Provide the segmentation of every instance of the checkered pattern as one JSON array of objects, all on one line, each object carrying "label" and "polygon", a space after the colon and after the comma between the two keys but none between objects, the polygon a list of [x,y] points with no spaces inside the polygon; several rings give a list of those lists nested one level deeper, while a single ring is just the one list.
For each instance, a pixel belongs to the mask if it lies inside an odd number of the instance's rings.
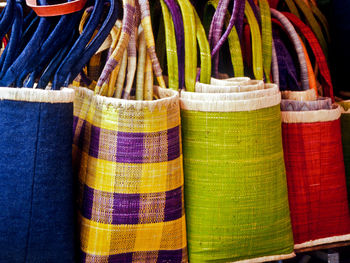
[{"label": "checkered pattern", "polygon": [[77,88],[74,112],[74,125],[73,154],[75,171],[79,178],[80,236],[81,255],[83,262],[187,262],[186,231],[184,208],[183,185],[182,154],[180,134],[179,102],[156,106],[154,108],[129,106],[135,101],[126,101],[124,106],[117,106],[102,102],[87,89]]}]

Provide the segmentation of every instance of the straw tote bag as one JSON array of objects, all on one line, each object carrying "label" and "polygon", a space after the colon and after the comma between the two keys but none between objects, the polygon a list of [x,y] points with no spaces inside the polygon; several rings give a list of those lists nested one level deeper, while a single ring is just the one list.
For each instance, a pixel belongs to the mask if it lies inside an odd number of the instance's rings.
[{"label": "straw tote bag", "polygon": [[2,152],[0,159],[0,218],[1,223],[0,232],[0,262],[75,262],[74,243],[74,209],[71,143],[72,139],[73,107],[74,91],[66,89],[60,91],[40,90],[21,88],[0,88],[0,122],[2,126],[0,145]]},{"label": "straw tote bag", "polygon": [[288,182],[289,198],[295,245],[296,249],[330,243],[350,240],[350,217],[348,205],[341,140],[340,123],[340,106],[333,106],[332,109],[326,109],[306,111],[282,111],[283,130],[283,142]]},{"label": "straw tote bag", "polygon": [[[76,175],[79,179],[79,207],[81,260],[86,263],[99,261],[114,262],[187,262],[186,223],[184,209],[182,152],[180,130],[180,113],[178,92],[154,86],[154,95],[160,99],[152,101],[143,101],[127,100],[100,96],[85,88],[76,88],[76,97],[74,105],[74,128],[73,153]],[[116,54],[124,53],[117,47],[106,65],[97,85],[103,88],[113,67],[121,56]],[[145,34],[153,39],[148,15],[142,17]],[[142,15],[147,14],[148,1],[139,1]],[[123,19],[123,27],[127,26],[133,14],[129,12]],[[129,7],[136,4],[131,1],[125,1]],[[159,81],[162,77],[157,71],[156,75]],[[123,28],[121,32],[129,32]]]},{"label": "straw tote bag", "polygon": [[280,95],[277,86],[272,85],[264,91],[266,96],[250,94],[255,92],[237,93],[195,93],[181,92],[181,100],[182,136],[184,159],[185,187],[185,197],[189,258],[191,262],[220,262],[247,261],[258,262],[288,258],[293,256],[293,242],[288,203],[288,197],[283,155],[281,134]]},{"label": "straw tote bag", "polygon": [[[282,101],[282,128],[284,153],[287,175],[289,199],[295,247],[297,249],[330,243],[349,240],[350,236],[350,218],[347,197],[340,129],[340,106],[331,105],[333,92],[331,84],[327,78],[327,71],[326,64],[322,64],[321,59],[325,60],[322,50],[317,54],[314,50],[320,50],[319,42],[315,41],[311,45],[315,54],[319,55],[317,61],[320,65],[325,80],[323,93],[332,98],[317,99],[314,91],[303,87],[304,92],[294,92],[284,93],[283,97],[290,100]],[[297,35],[291,24],[287,22],[286,17],[273,9],[272,14],[277,17],[288,30],[290,34]],[[296,26],[301,24],[293,17],[288,15]],[[306,38],[309,42],[312,35],[308,34]],[[303,86],[310,82],[305,78]],[[301,33],[306,32],[299,26]]]},{"label": "straw tote bag", "polygon": [[[0,87],[0,121],[1,125],[0,138],[0,148],[2,152],[0,159],[0,262],[64,262],[71,263],[76,262],[75,249],[75,226],[72,163],[72,139],[74,91],[70,89],[53,90],[45,86],[46,90],[40,89]],[[57,15],[71,13],[81,9],[86,2],[81,0],[60,5],[65,11],[57,9],[57,6],[37,6],[33,9],[41,16]],[[13,50],[7,50],[7,58],[17,59]],[[12,34],[17,34],[16,27],[13,27]],[[17,39],[13,38],[11,42],[15,43]],[[12,60],[6,67],[12,66]],[[3,73],[1,81],[5,80]]]}]

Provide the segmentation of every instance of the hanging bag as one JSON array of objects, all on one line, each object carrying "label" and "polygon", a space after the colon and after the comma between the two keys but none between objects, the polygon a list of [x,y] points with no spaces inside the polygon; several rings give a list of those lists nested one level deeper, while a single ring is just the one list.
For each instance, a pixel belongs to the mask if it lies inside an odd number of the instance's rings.
[{"label": "hanging bag", "polygon": [[[337,242],[346,241],[350,239],[350,216],[348,206],[340,128],[340,107],[331,104],[333,98],[317,99],[315,92],[303,87],[305,91],[284,93],[284,98],[290,99],[282,102],[282,128],[284,153],[287,175],[289,200],[295,245],[294,249],[299,249]],[[308,34],[303,25],[292,15],[288,15],[305,36],[314,51],[319,51],[317,60],[323,68],[321,72],[325,80],[324,93],[332,97],[333,93],[331,83],[327,76],[326,64],[322,63],[324,56],[317,41],[312,41],[313,34]],[[294,28],[284,15],[276,10],[271,10],[272,14],[278,18],[295,40],[297,39],[297,34]],[[310,83],[306,77],[303,85]]]},{"label": "hanging bag", "polygon": [[181,92],[181,99],[182,137],[184,157],[185,189],[185,196],[189,258],[190,262],[205,262],[220,261],[224,262],[247,261],[268,261],[288,258],[293,256],[293,243],[292,232],[289,214],[287,189],[283,156],[281,133],[280,94],[276,85],[271,85],[262,90],[249,92],[227,93],[199,93]]},{"label": "hanging bag", "polygon": [[[110,262],[187,262],[186,220],[184,210],[182,154],[180,131],[180,113],[178,92],[154,86],[154,96],[160,99],[149,101],[138,101],[104,97],[84,88],[76,88],[76,97],[74,107],[74,123],[73,156],[76,175],[79,179],[79,199],[80,240],[81,262],[105,261]],[[132,32],[126,30],[133,13],[129,13],[123,20],[122,36],[106,65],[116,65],[120,60],[121,49],[128,45],[128,35]],[[149,49],[153,50],[150,24],[147,1],[142,1],[141,13],[146,37]],[[103,88],[114,68],[106,66],[104,71],[98,82],[98,88]],[[153,64],[153,68],[158,70],[156,74],[158,81],[164,79],[159,74],[159,66]],[[127,0],[128,10],[134,10],[135,2]],[[158,63],[153,53],[148,59]]]},{"label": "hanging bag", "polygon": [[[74,91],[70,89],[51,90],[50,86],[44,86],[48,90],[37,89],[0,87],[0,113],[1,133],[0,147],[3,153],[0,158],[0,219],[1,223],[0,232],[0,262],[63,262],[72,263],[76,262],[75,247],[75,226],[72,163],[72,140]],[[17,41],[22,32],[16,24],[22,12],[16,12],[14,23],[7,52],[2,54],[1,59],[4,73],[17,56],[20,48]],[[0,28],[6,23],[2,19]],[[27,21],[28,16],[23,22],[28,26]],[[69,14],[76,10],[70,9]],[[20,8],[19,2],[15,7]],[[7,8],[11,7],[10,3]],[[27,34],[27,30],[23,35]]]}]

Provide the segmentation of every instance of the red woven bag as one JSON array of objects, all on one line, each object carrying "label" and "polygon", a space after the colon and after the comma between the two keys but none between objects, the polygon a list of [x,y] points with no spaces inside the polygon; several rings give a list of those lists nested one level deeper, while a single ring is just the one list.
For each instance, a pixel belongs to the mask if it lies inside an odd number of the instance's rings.
[{"label": "red woven bag", "polygon": [[350,240],[350,217],[347,196],[340,127],[340,109],[337,107],[331,110],[326,110],[299,112],[282,112],[283,126],[282,124],[284,154],[286,167],[291,215],[295,245],[295,249],[342,241]]}]

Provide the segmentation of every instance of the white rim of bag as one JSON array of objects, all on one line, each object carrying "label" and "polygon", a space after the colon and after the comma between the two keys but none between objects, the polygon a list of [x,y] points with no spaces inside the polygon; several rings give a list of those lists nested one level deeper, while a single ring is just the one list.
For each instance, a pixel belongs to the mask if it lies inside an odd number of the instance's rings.
[{"label": "white rim of bag", "polygon": [[223,79],[211,78],[211,85],[219,85],[227,86],[231,85],[235,83],[237,84],[241,84],[243,85],[248,84],[248,83],[251,79],[248,77],[235,77],[231,78]]},{"label": "white rim of bag", "polygon": [[91,103],[94,103],[99,106],[103,106],[112,107],[116,109],[132,109],[139,110],[148,109],[152,111],[156,108],[160,109],[163,107],[167,108],[170,107],[178,107],[179,103],[179,93],[173,90],[169,89],[164,89],[158,86],[154,86],[154,94],[157,95],[160,99],[150,101],[132,100],[120,99],[111,97],[107,97],[99,95],[94,94],[94,92],[84,87],[73,87],[76,91],[76,99],[80,99],[88,97],[91,97]]},{"label": "white rim of bag", "polygon": [[248,82],[244,84],[240,83],[234,83],[226,82],[229,84],[225,85],[220,84],[218,85],[209,84],[205,84],[198,82],[196,83],[195,90],[196,92],[205,93],[224,93],[241,92],[245,92],[250,91],[259,90],[264,88],[264,82],[261,80],[249,80]]},{"label": "white rim of bag", "polygon": [[73,90],[68,88],[64,88],[60,90],[46,90],[42,89],[24,88],[18,88],[0,87],[0,100],[4,100],[23,101],[29,102],[52,103],[70,103],[74,101],[75,94]]},{"label": "white rim of bag", "polygon": [[263,97],[244,100],[225,100],[207,101],[195,100],[180,98],[181,109],[185,110],[207,112],[235,112],[252,111],[275,106],[280,104],[281,100],[281,96],[280,92],[279,92],[271,96],[267,96]]},{"label": "white rim of bag", "polygon": [[225,93],[207,93],[191,92],[181,91],[180,96],[180,97],[184,99],[195,100],[207,101],[224,100],[243,100],[263,97],[266,96],[271,96],[275,94],[279,93],[279,89],[277,85],[275,84],[265,84],[263,89],[245,92]]},{"label": "white rim of bag", "polygon": [[317,94],[315,90],[313,89],[308,89],[310,90],[300,91],[282,91],[282,99],[294,100],[301,101],[312,101],[317,100]]},{"label": "white rim of bag", "polygon": [[303,111],[282,111],[282,122],[285,123],[307,123],[324,122],[333,121],[339,119],[341,115],[341,110],[339,105],[333,104],[333,108],[328,110]]}]

